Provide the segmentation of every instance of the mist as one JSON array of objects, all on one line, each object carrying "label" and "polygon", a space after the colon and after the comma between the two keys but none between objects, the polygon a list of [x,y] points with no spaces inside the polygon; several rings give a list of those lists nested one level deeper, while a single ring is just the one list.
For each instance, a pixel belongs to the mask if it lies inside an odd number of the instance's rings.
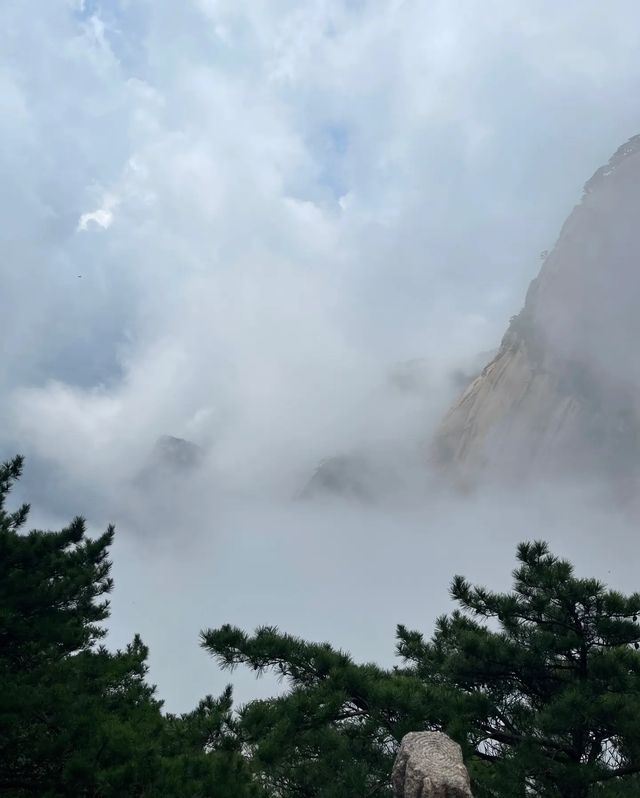
[{"label": "mist", "polygon": [[[150,648],[151,677],[170,711],[183,711],[232,680],[240,701],[281,688],[247,673],[222,673],[198,646],[199,630],[227,622],[250,629],[262,623],[348,649],[358,659],[392,663],[397,622],[430,632],[436,616],[451,609],[447,585],[455,572],[496,588],[508,588],[517,541],[544,538],[586,576],[597,576],[620,590],[634,590],[637,543],[632,520],[599,483],[573,478],[460,494],[441,481],[429,462],[429,444],[446,410],[492,355],[558,234],[589,176],[640,127],[640,113],[631,100],[640,90],[639,8],[632,0],[567,2],[475,3],[327,0],[306,3],[197,0],[186,3],[83,0],[41,4],[38,13],[10,0],[0,8],[0,157],[3,173],[0,408],[2,457],[26,454],[26,471],[15,497],[33,503],[31,525],[56,528],[81,513],[95,533],[117,524],[109,646],[122,646],[138,631]],[[320,464],[341,457],[354,482],[347,492],[306,490]],[[165,435],[198,447],[179,464],[157,447]],[[598,335],[579,343],[618,372],[625,355],[612,362]]]}]

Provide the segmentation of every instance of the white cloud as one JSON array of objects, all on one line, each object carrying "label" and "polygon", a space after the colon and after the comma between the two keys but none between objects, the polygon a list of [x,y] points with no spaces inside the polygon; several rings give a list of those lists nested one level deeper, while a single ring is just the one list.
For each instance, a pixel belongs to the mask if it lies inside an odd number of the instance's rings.
[{"label": "white cloud", "polygon": [[80,217],[77,227],[77,231],[85,231],[94,226],[107,230],[111,226],[114,216],[113,210],[117,205],[119,201],[117,197],[107,194],[104,198],[101,207],[93,211],[84,213]]},{"label": "white cloud", "polygon": [[[275,448],[301,459],[300,470],[350,436],[352,412],[390,361],[423,355],[439,365],[494,345],[538,264],[537,253],[550,245],[582,181],[640,121],[627,99],[640,84],[640,60],[627,20],[639,11],[628,1],[606,15],[594,1],[570,9],[545,3],[452,4],[311,2],[245,3],[203,2],[192,4],[93,5],[90,16],[60,7],[39,18],[41,59],[28,59],[32,21],[17,2],[5,5],[2,20],[22,47],[4,48],[11,90],[0,136],[11,146],[14,192],[3,199],[9,228],[25,231],[11,242],[20,275],[10,275],[5,293],[8,340],[12,343],[4,395],[26,391],[36,405],[18,404],[19,428],[34,451],[47,450],[61,430],[90,447],[93,424],[83,425],[82,414],[101,416],[105,395],[127,420],[149,401],[154,407],[132,437],[107,423],[100,457],[142,450],[154,435],[186,428],[199,408],[215,405],[227,425],[219,443],[222,461],[266,469]],[[183,352],[171,385],[163,383],[163,352]],[[20,314],[15,311],[25,284],[39,285]],[[89,231],[110,231],[97,250]],[[61,421],[64,406],[53,378],[74,410]],[[609,91],[593,93],[594,69]],[[62,318],[54,330],[41,319]]]},{"label": "white cloud", "polygon": [[[572,0],[562,5],[546,0],[348,2],[344,0],[221,0],[42,4],[35,17],[27,3],[7,0],[0,6],[0,155],[4,258],[0,318],[4,354],[0,383],[0,412],[8,419],[2,444],[57,465],[74,497],[102,495],[116,513],[121,490],[141,468],[158,434],[179,434],[211,445],[205,510],[211,516],[225,491],[274,497],[290,496],[320,458],[375,437],[388,441],[390,426],[417,440],[444,399],[441,376],[455,361],[494,347],[530,280],[589,174],[625,139],[639,130],[640,50],[637,45],[640,10],[635,0]],[[433,395],[428,408],[390,404],[378,384],[389,362],[423,356],[433,364]]]}]

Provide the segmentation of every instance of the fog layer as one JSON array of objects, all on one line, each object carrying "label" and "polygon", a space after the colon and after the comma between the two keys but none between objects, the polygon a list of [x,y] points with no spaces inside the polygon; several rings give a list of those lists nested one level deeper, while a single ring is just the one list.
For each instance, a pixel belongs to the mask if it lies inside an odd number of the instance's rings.
[{"label": "fog layer", "polygon": [[[429,630],[434,616],[449,606],[446,587],[452,572],[506,586],[516,540],[546,537],[585,570],[631,588],[632,539],[611,509],[594,503],[590,484],[524,497],[510,493],[458,499],[436,485],[424,466],[426,441],[481,352],[494,349],[573,204],[587,176],[640,127],[640,114],[631,100],[640,90],[640,10],[633,0],[601,4],[594,0],[467,3],[355,0],[253,2],[249,0],[62,1],[33,7],[9,0],[0,7],[0,137],[2,240],[0,443],[5,457],[23,451],[28,465],[20,493],[34,502],[33,523],[55,526],[82,512],[96,531],[109,520],[118,526],[111,642],[120,645],[138,630],[151,647],[152,674],[170,709],[183,709],[227,680],[197,647],[198,630],[227,621],[250,627],[267,621],[310,638],[329,638],[361,657],[389,661],[396,621]],[[335,455],[372,462],[373,501],[319,497],[297,500],[319,462]],[[158,461],[157,441],[168,434],[198,446],[197,465],[178,468]],[[398,365],[420,359],[418,383],[397,382]],[[238,677],[243,698],[257,688]],[[604,526],[618,546],[602,541]]]}]

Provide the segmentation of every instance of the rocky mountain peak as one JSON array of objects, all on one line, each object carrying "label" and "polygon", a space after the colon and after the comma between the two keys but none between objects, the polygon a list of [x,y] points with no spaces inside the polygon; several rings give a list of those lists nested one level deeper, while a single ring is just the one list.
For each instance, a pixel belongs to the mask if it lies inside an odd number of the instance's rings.
[{"label": "rocky mountain peak", "polygon": [[583,197],[564,225],[554,248],[546,257],[539,275],[531,282],[522,311],[512,319],[498,353],[468,387],[444,419],[435,441],[435,458],[465,480],[492,474],[522,477],[533,472],[544,474],[590,472],[635,481],[640,457],[640,358],[636,355],[640,332],[640,136],[636,136],[620,148],[606,165],[598,170],[585,186]]}]

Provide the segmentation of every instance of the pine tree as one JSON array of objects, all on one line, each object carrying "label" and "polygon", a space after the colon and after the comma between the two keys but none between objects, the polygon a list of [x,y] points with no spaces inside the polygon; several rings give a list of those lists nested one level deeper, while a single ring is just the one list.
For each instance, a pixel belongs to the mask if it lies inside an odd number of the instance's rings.
[{"label": "pine tree", "polygon": [[230,626],[202,633],[202,643],[225,668],[245,664],[259,673],[269,668],[289,683],[287,693],[271,700],[252,702],[234,714],[230,687],[217,699],[206,697],[192,713],[164,716],[153,686],[147,684],[147,650],[138,636],[123,651],[109,652],[102,643],[112,582],[108,554],[113,528],[94,540],[86,537],[84,520],[77,518],[64,530],[23,532],[28,506],[11,513],[4,506],[13,482],[20,476],[23,461],[17,458],[0,467],[0,793],[16,798],[72,796],[170,798],[347,798],[389,797],[389,774],[399,741],[407,731],[442,728],[462,744],[477,798],[629,798],[640,793],[640,595],[624,596],[592,579],[578,579],[569,563],[553,556],[544,543],[521,544],[511,593],[495,593],[455,576],[450,593],[460,609],[438,619],[432,639],[398,626],[397,651],[404,664],[391,670],[354,663],[350,656],[325,644],[312,644],[265,626],[252,636]]},{"label": "pine tree", "polygon": [[[636,650],[640,634],[636,616],[640,610],[640,595],[624,596],[593,579],[576,579],[571,564],[552,555],[544,543],[520,544],[512,593],[500,594],[470,585],[463,577],[454,577],[450,593],[462,609],[438,620],[434,638],[426,644],[420,634],[399,627],[398,653],[411,665],[410,672],[429,682],[436,675],[465,700],[464,723],[472,722],[464,742],[477,759],[494,766],[491,770],[496,783],[515,782],[514,794],[534,790],[534,794],[580,798],[589,794],[590,787],[640,770],[640,656]],[[452,714],[447,721],[453,729],[458,721]],[[489,618],[498,629],[486,625]]]},{"label": "pine tree", "polygon": [[7,796],[49,798],[88,796],[99,798],[184,798],[253,798],[261,794],[241,753],[232,715],[230,689],[220,699],[206,698],[194,712],[179,716],[163,716],[155,688],[147,683],[147,649],[138,636],[122,651],[110,652],[100,643],[106,632],[101,624],[109,615],[108,595],[112,588],[108,552],[114,533],[112,527],[93,541],[86,537],[84,520],[77,518],[66,528],[58,532],[34,530],[23,535],[29,506],[9,514],[5,502],[14,481],[21,475],[22,458],[0,465],[0,723],[0,793]]},{"label": "pine tree", "polygon": [[389,778],[398,738],[423,724],[426,711],[424,685],[417,679],[384,670],[372,664],[358,665],[346,654],[326,644],[308,643],[270,627],[263,627],[251,638],[240,630],[227,625],[217,630],[208,630],[202,634],[203,645],[214,654],[222,667],[231,668],[243,663],[259,673],[269,669],[289,684],[288,693],[275,699],[251,702],[240,710],[239,731],[271,795],[339,798],[371,795],[390,796]]},{"label": "pine tree", "polygon": [[205,697],[193,711],[179,716],[171,715],[166,717],[163,734],[161,767],[162,771],[157,790],[153,795],[159,798],[246,798],[265,798],[253,775],[250,767],[242,754],[240,741],[237,734],[237,722],[233,709],[232,691],[229,685],[219,698]]},{"label": "pine tree", "polygon": [[592,579],[577,579],[570,564],[551,555],[545,543],[521,544],[512,592],[503,594],[472,586],[462,577],[454,577],[450,593],[461,609],[439,619],[432,639],[426,642],[421,634],[399,626],[397,650],[405,665],[388,672],[368,665],[355,665],[346,654],[264,628],[251,637],[229,626],[203,632],[202,641],[224,668],[244,664],[259,672],[269,668],[288,681],[289,689],[285,696],[248,705],[241,714],[241,730],[275,795],[291,797],[298,795],[331,798],[339,796],[388,795],[389,770],[399,741],[406,731],[444,729],[462,744],[478,798],[580,798],[630,795],[638,784],[634,775],[640,771],[640,657],[639,594],[626,597]]}]

